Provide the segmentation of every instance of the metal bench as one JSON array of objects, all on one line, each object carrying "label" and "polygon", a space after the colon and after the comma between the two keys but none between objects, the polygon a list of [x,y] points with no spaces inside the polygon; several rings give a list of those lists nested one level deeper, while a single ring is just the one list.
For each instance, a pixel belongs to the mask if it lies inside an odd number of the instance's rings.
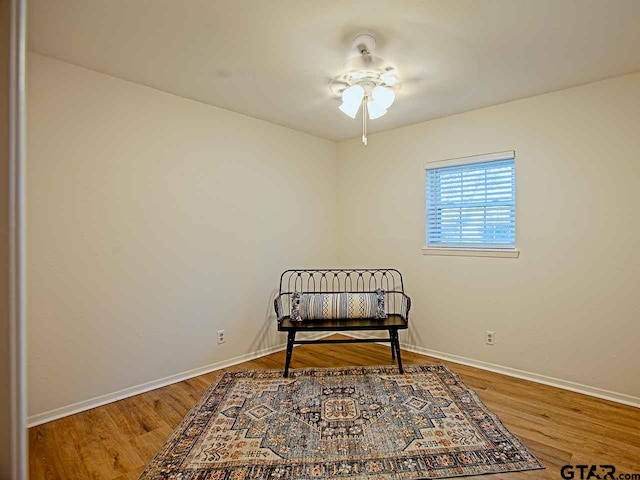
[{"label": "metal bench", "polygon": [[[288,333],[284,377],[288,377],[289,369],[294,345],[307,344],[389,342],[391,347],[391,355],[393,360],[397,359],[399,370],[403,373],[398,331],[402,329],[407,329],[411,304],[411,299],[405,294],[402,276],[397,269],[293,269],[284,271],[280,278],[279,295],[273,300],[279,331]],[[371,318],[291,321],[291,301],[293,293],[358,293],[373,292],[379,289],[385,292],[385,310],[388,317],[383,319]],[[302,332],[380,331],[389,331],[389,338],[346,339],[330,340],[323,339],[315,340],[296,340],[296,333]]]}]

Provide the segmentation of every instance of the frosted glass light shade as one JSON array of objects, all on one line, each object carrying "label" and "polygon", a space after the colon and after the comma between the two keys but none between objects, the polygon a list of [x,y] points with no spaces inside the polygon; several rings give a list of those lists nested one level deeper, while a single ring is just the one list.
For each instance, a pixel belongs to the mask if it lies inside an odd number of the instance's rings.
[{"label": "frosted glass light shade", "polygon": [[392,89],[381,86],[376,86],[373,90],[371,94],[373,101],[379,105],[382,109],[388,109],[393,103],[395,99],[395,93]]},{"label": "frosted glass light shade", "polygon": [[379,78],[387,84],[387,85],[392,86],[396,84],[398,79],[397,79],[396,75],[392,72],[388,72],[383,74]]},{"label": "frosted glass light shade", "polygon": [[387,113],[387,109],[381,106],[379,102],[375,101],[367,101],[367,109],[369,114],[369,118],[372,120],[379,118]]},{"label": "frosted glass light shade", "polygon": [[342,94],[342,99],[343,103],[339,107],[340,110],[351,118],[355,118],[364,97],[365,93],[363,88],[359,85],[354,85],[345,89]]}]

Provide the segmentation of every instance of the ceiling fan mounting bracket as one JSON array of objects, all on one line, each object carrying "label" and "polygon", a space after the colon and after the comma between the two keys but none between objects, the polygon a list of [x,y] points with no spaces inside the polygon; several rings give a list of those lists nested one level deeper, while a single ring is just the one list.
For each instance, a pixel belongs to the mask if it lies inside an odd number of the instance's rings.
[{"label": "ceiling fan mounting bracket", "polygon": [[358,55],[371,55],[376,47],[376,40],[372,35],[368,34],[361,34],[356,37],[353,42],[351,51]]}]

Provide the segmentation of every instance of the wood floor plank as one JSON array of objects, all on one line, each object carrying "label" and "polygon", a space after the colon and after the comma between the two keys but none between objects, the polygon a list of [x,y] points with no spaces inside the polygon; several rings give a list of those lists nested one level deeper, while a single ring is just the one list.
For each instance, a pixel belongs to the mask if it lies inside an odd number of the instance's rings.
[{"label": "wood floor plank", "polygon": [[[75,445],[71,442],[60,443],[56,437],[61,435],[65,428],[59,423],[52,422],[40,426],[29,431],[30,472],[30,478],[49,479],[58,479],[65,478],[65,463],[70,463],[69,459],[77,458],[78,454],[75,450]],[[74,474],[75,478],[90,477],[83,464],[78,464],[78,471]],[[73,465],[69,465],[68,468],[73,467]]]},{"label": "wood floor plank", "polygon": [[[56,432],[60,437],[57,444],[68,447],[68,452],[75,452],[75,463],[83,466],[90,475],[85,478],[100,479],[111,479],[126,473],[144,463],[145,459],[140,457],[130,443],[131,434],[110,416],[109,411],[118,408],[118,404],[131,405],[136,401],[131,398],[73,415],[52,423],[60,422],[60,427]],[[76,469],[69,470],[72,462],[64,461],[66,478],[76,478]],[[130,410],[131,418],[135,418],[135,412]],[[69,444],[73,445],[73,450]]]},{"label": "wood floor plank", "polygon": [[120,401],[105,405],[105,410],[120,430],[123,436],[134,438],[143,434],[160,428],[166,424],[160,415],[148,403],[143,400],[142,396],[135,396]]},{"label": "wood floor plank", "polygon": [[[610,464],[618,467],[618,472],[640,473],[640,409],[502,375],[409,352],[403,352],[404,364],[444,363],[458,374],[469,387],[475,390],[482,400],[529,449],[545,465],[546,470],[491,475],[491,480],[559,479],[561,466],[568,464]],[[281,369],[285,358],[284,351],[221,370],[197,377],[32,428],[29,432],[30,456],[30,479],[35,480],[135,480],[214,379],[225,372],[252,369]],[[301,345],[294,350],[291,368],[388,365],[392,363],[389,347],[375,344],[326,345]]]}]

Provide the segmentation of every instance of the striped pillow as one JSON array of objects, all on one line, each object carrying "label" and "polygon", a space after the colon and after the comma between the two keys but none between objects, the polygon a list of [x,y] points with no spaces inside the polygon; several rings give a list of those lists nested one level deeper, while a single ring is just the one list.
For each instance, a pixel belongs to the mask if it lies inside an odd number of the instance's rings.
[{"label": "striped pillow", "polygon": [[303,294],[297,293],[293,294],[291,321],[317,320],[346,319],[380,319],[387,318],[385,311],[385,293],[381,289],[373,292],[352,293],[348,292],[342,293],[323,293]]}]

